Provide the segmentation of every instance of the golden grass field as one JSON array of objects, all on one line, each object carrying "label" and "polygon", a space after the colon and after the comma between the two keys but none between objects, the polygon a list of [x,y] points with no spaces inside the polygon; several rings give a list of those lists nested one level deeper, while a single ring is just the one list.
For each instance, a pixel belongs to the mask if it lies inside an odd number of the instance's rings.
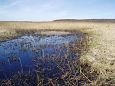
[{"label": "golden grass field", "polygon": [[[24,30],[26,32],[30,32],[33,30],[37,31],[38,30],[73,30],[77,30],[82,32],[88,34],[88,44],[87,44],[89,47],[88,51],[83,53],[80,58],[81,64],[87,64],[91,66],[90,72],[95,71],[97,71],[98,75],[97,80],[93,81],[91,81],[92,85],[90,86],[115,86],[115,23],[105,23],[81,22],[43,22],[39,23],[35,22],[0,22],[0,41],[6,40],[12,38],[13,38],[20,35],[21,34],[20,32],[21,30],[24,34]],[[55,31],[53,32],[49,32],[51,31],[47,32],[50,34],[55,33]],[[58,34],[63,34],[60,31]],[[64,32],[63,33],[67,33],[66,34],[68,33]],[[43,34],[45,34],[44,32]]]}]

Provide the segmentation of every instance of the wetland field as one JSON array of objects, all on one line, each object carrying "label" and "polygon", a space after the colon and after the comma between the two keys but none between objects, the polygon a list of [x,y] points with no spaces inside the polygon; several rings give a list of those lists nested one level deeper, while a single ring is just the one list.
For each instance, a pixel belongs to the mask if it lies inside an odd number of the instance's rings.
[{"label": "wetland field", "polygon": [[69,21],[70,22],[60,21],[38,22],[2,22],[1,20],[0,25],[0,86],[115,86],[115,23],[113,22],[103,22],[105,21],[100,22],[84,21],[75,22]]}]

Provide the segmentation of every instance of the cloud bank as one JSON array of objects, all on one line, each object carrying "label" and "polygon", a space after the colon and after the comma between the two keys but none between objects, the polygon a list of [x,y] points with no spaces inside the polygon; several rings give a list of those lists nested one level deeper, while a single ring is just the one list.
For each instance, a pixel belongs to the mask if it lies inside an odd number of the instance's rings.
[{"label": "cloud bank", "polygon": [[44,21],[56,19],[67,18],[77,18],[75,19],[84,18],[115,18],[115,13],[114,11],[115,7],[113,3],[114,2],[115,2],[114,0],[87,0],[89,1],[83,0],[0,0],[0,21]]}]

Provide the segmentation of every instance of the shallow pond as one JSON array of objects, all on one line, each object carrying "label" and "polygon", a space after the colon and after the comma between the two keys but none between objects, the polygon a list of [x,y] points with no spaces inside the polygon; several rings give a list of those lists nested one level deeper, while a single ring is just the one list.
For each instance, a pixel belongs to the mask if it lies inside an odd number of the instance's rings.
[{"label": "shallow pond", "polygon": [[[66,60],[62,60],[67,57],[68,57],[72,60],[75,60],[77,56],[76,53],[76,52],[70,50],[70,47],[76,43],[77,40],[78,42],[81,38],[79,35],[75,34],[71,34],[67,35],[52,35],[48,36],[36,35],[26,35],[19,37],[15,39],[0,43],[0,80],[5,80],[14,78],[14,75],[17,74],[21,73],[25,74],[29,74],[33,76],[35,75],[36,77],[36,72],[38,75],[41,74],[41,76],[45,77],[46,81],[49,78],[59,77],[60,76],[66,71],[68,71],[68,67],[66,66],[67,62]],[[62,64],[60,65],[63,66],[63,73],[60,68],[59,70],[58,64]],[[36,78],[35,76],[34,80]]]}]

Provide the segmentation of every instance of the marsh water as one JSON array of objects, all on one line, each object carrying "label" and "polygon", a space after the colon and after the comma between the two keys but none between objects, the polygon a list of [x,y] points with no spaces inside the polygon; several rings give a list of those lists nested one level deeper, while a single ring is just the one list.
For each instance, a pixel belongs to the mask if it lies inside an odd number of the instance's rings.
[{"label": "marsh water", "polygon": [[[64,59],[67,57],[70,58],[71,61],[76,59],[77,57],[77,53],[71,50],[70,47],[74,47],[73,45],[77,42],[75,41],[79,41],[81,37],[76,34],[60,35],[51,35],[47,36],[39,35],[40,34],[36,35],[27,34],[27,35],[22,36],[15,39],[9,40],[4,42],[0,42],[0,80],[12,80],[14,78],[19,79],[15,76],[17,75],[18,77],[22,72],[22,74],[26,74],[30,75],[34,78],[33,81],[35,82],[34,79],[36,79],[38,78],[36,76],[38,75],[41,77],[45,77],[46,80],[50,78],[60,77],[65,71],[68,71],[68,67],[66,66],[67,62],[66,60],[61,60]],[[58,66],[60,63],[62,67],[63,65],[63,72]],[[28,82],[30,83],[34,86],[35,86],[32,81],[32,79],[29,81]],[[17,86],[22,86],[20,80],[18,80],[18,82],[20,81],[20,84],[17,84]],[[24,75],[22,78],[25,77]],[[37,81],[36,83],[38,83]],[[37,72],[37,75],[36,74]]]}]

